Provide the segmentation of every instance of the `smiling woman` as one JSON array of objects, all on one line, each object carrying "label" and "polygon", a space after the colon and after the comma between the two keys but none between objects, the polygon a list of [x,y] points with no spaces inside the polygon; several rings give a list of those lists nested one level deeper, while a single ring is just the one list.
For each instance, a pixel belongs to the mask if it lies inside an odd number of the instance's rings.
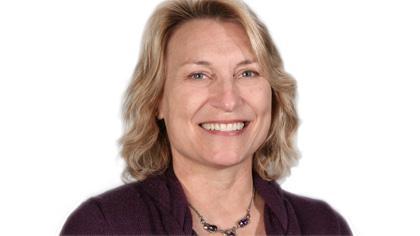
[{"label": "smiling woman", "polygon": [[288,175],[297,158],[294,142],[294,136],[298,123],[294,104],[296,87],[295,80],[284,71],[282,61],[264,25],[246,5],[240,1],[206,0],[177,0],[164,2],[154,11],[144,34],[142,52],[126,96],[124,110],[126,129],[121,139],[122,149],[121,153],[127,164],[124,176],[127,184],[92,198],[82,204],[68,219],[62,230],[62,234],[155,234],[204,235],[215,233],[227,235],[306,234],[352,234],[342,217],[323,202],[294,195],[283,190],[275,181]]},{"label": "smiling woman", "polygon": [[[252,157],[255,152],[262,144],[266,138],[270,127],[272,96],[270,85],[263,72],[252,51],[245,31],[238,23],[218,21],[211,19],[196,19],[185,23],[173,33],[167,47],[166,66],[166,78],[163,95],[159,107],[159,118],[164,120],[171,146],[172,161],[176,171],[182,166],[190,166],[190,170],[207,167],[222,168],[245,162],[248,170],[252,169]],[[196,37],[203,29],[213,37],[210,38]],[[233,130],[234,126],[242,129]],[[185,74],[194,76],[193,79]]]}]

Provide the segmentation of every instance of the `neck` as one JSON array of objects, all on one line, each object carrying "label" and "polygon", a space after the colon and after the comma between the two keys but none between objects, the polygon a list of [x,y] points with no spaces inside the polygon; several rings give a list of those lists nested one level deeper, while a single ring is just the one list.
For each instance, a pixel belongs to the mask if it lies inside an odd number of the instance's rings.
[{"label": "neck", "polygon": [[234,222],[243,217],[245,213],[252,196],[253,191],[252,168],[252,157],[238,165],[227,168],[211,168],[199,165],[188,165],[188,161],[174,159],[173,163],[174,171],[182,186],[186,195],[188,202],[196,209],[209,221],[222,227],[231,227]]}]

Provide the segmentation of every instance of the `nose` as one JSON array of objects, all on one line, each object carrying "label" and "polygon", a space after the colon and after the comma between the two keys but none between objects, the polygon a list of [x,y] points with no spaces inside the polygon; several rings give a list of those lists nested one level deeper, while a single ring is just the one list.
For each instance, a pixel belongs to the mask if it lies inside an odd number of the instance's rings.
[{"label": "nose", "polygon": [[242,100],[240,90],[238,86],[235,82],[233,78],[227,79],[215,82],[211,88],[210,105],[220,110],[227,112],[233,112],[238,107],[242,104]]}]

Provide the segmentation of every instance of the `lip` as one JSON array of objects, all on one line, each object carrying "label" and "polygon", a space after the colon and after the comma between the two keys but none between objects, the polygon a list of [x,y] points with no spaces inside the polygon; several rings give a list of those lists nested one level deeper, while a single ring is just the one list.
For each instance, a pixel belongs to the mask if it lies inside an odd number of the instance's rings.
[{"label": "lip", "polygon": [[212,120],[201,122],[198,124],[209,123],[214,123],[227,124],[232,123],[245,122],[243,123],[249,122],[248,120],[244,119],[236,119],[234,120]]},{"label": "lip", "polygon": [[[246,120],[237,119],[233,120],[214,120],[202,122],[197,125],[201,128],[200,129],[207,133],[212,135],[229,136],[238,136],[240,135],[247,130],[248,127],[251,122],[252,121]],[[228,131],[210,130],[204,129],[201,125],[201,124],[206,123],[215,123],[222,124],[239,123],[237,122],[242,122],[244,123],[244,127],[240,130],[234,131]]]}]

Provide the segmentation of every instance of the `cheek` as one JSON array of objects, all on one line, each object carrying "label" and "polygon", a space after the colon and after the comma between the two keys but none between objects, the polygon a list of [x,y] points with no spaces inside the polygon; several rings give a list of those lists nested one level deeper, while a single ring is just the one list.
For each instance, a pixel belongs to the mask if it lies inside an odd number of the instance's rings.
[{"label": "cheek", "polygon": [[206,92],[197,89],[193,89],[188,87],[177,87],[172,90],[167,98],[168,110],[168,118],[173,121],[175,121],[180,125],[186,125],[193,120],[196,113],[202,105],[205,100]]},{"label": "cheek", "polygon": [[260,104],[263,109],[261,110],[261,114],[263,117],[266,130],[267,134],[269,129],[270,128],[272,115],[272,94],[271,87],[267,89],[262,99],[261,100],[261,104]]},{"label": "cheek", "polygon": [[270,85],[267,83],[262,83],[261,85],[253,87],[253,88],[246,91],[246,95],[248,102],[254,109],[258,116],[267,116],[271,117],[272,99],[272,93]]},{"label": "cheek", "polygon": [[198,94],[197,90],[193,90],[184,87],[177,89],[174,88],[169,94],[166,99],[168,105],[167,108],[167,114],[165,120],[167,130],[169,138],[171,145],[177,149],[182,149],[186,147],[191,145],[191,140],[194,140],[196,124],[194,121],[195,116],[199,110],[205,100],[205,95],[203,92]]},{"label": "cheek", "polygon": [[262,142],[257,145],[261,145],[264,140],[266,139],[270,129],[272,117],[272,95],[271,86],[267,85],[266,85],[259,90],[259,99],[258,101],[259,103],[255,105],[258,106],[258,116],[260,117],[261,121],[261,126],[260,124],[261,132],[259,133],[260,141]]}]

